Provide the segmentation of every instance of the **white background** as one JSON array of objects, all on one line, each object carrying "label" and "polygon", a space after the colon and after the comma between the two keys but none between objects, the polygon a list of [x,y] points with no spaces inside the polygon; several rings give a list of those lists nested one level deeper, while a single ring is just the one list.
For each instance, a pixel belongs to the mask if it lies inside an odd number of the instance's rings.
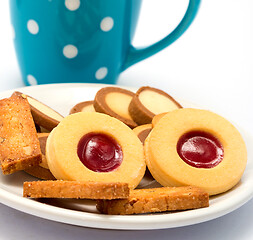
[{"label": "white background", "polygon": [[[173,96],[182,98],[205,107],[218,113],[229,119],[252,135],[253,131],[253,116],[252,112],[253,96],[253,87],[251,83],[253,78],[253,0],[202,0],[202,4],[197,17],[187,32],[178,40],[168,48],[150,58],[135,65],[124,72],[119,79],[118,84],[137,87],[145,85],[149,85],[163,89]],[[17,211],[0,204],[0,239],[92,239],[200,239],[253,239],[253,199],[241,208],[227,215],[208,222],[186,227],[165,230],[149,231],[117,231],[83,228],[57,223],[31,216]],[[173,0],[144,0],[134,45],[143,46],[153,43],[163,37],[176,26],[184,14],[188,1],[184,0],[179,1]],[[0,91],[23,86],[12,43],[12,30],[10,26],[8,1],[1,1],[0,12]]]}]

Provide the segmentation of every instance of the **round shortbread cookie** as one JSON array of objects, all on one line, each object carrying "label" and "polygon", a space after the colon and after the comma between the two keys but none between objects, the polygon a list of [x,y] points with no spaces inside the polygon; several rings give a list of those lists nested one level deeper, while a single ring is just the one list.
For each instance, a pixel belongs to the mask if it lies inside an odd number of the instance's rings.
[{"label": "round shortbread cookie", "polygon": [[129,113],[132,118],[136,123],[140,125],[144,124],[148,124],[152,122],[153,117],[161,113],[172,111],[179,108],[183,107],[173,98],[168,94],[162,90],[146,86],[143,87],[139,88],[135,95],[133,96],[132,100],[129,105]]},{"label": "round shortbread cookie", "polygon": [[157,115],[154,116],[152,120],[152,127],[156,127],[154,126],[159,122],[161,118],[165,116],[167,113],[166,111],[165,113],[161,113]]},{"label": "round shortbread cookie", "polygon": [[95,102],[91,101],[84,101],[86,102],[81,102],[77,104],[71,109],[69,114],[71,114],[79,112],[95,112],[95,110],[93,104]]},{"label": "round shortbread cookie", "polygon": [[[120,121],[105,114],[93,112],[87,113],[82,112],[78,113],[72,114],[63,119],[59,125],[51,132],[47,140],[46,153],[49,169],[57,179],[62,180],[94,181],[101,182],[123,182],[128,183],[130,188],[135,188],[139,183],[143,177],[146,167],[143,151],[143,145],[131,129]],[[106,172],[100,172],[94,171],[87,167],[80,159],[78,153],[78,147],[82,138],[94,133],[109,137],[115,141],[121,148],[123,157],[121,164],[114,170]],[[102,149],[100,154],[103,154]]]},{"label": "round shortbread cookie", "polygon": [[97,112],[104,113],[116,118],[124,123],[130,127],[133,128],[137,127],[137,125],[133,120],[128,111],[129,105],[134,95],[134,93],[128,90],[116,87],[106,87],[101,89],[97,92],[97,93],[94,100],[94,107],[96,111]]},{"label": "round shortbread cookie", "polygon": [[[148,168],[152,175],[158,182],[164,186],[176,186],[191,185],[200,187],[207,191],[210,195],[218,194],[226,191],[230,189],[238,183],[245,169],[247,160],[247,153],[245,144],[239,132],[229,121],[218,115],[209,111],[194,109],[178,109],[167,114],[156,124],[145,143],[145,157]],[[210,168],[196,167],[190,165],[181,158],[178,149],[179,138],[191,132],[204,132],[216,138],[221,144],[223,148],[223,159],[217,165]]]},{"label": "round shortbread cookie", "polygon": [[143,124],[145,125],[141,125],[133,129],[133,131],[138,137],[143,144],[144,144],[144,142],[147,137],[151,131],[152,129],[152,124]]},{"label": "round shortbread cookie", "polygon": [[42,156],[42,161],[38,166],[34,166],[26,169],[24,171],[33,176],[41,179],[48,180],[53,180],[55,179],[51,172],[50,171],[48,166],[47,161],[45,154],[45,151],[47,139],[49,135],[49,133],[38,133],[38,139],[39,139]]},{"label": "round shortbread cookie", "polygon": [[31,113],[33,117],[34,122],[39,126],[44,128],[49,131],[51,131],[54,127],[58,125],[59,123],[63,118],[64,117],[48,106],[43,103],[32,97],[27,95],[20,92],[16,92],[13,94],[21,95],[25,97],[28,101],[30,105]]}]

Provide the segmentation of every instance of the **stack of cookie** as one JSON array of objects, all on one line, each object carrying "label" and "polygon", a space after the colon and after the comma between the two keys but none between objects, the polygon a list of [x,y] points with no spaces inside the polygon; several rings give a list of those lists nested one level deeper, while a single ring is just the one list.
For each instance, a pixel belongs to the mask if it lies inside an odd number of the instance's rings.
[{"label": "stack of cookie", "polygon": [[[101,213],[110,214],[133,214],[193,209],[209,206],[209,195],[219,194],[230,189],[240,180],[246,165],[246,150],[244,142],[239,133],[232,124],[223,118],[209,111],[183,108],[176,100],[162,90],[149,87],[142,87],[135,93],[118,87],[106,87],[99,90],[93,100],[78,103],[70,110],[70,114],[65,118],[46,105],[31,97],[17,91],[9,98],[0,100],[0,158],[3,174],[10,174],[16,171],[23,170],[41,180],[24,183],[24,197],[35,198],[64,198],[93,199],[97,201],[97,208]],[[139,189],[141,181],[145,175],[144,171],[163,186],[157,188]]]}]

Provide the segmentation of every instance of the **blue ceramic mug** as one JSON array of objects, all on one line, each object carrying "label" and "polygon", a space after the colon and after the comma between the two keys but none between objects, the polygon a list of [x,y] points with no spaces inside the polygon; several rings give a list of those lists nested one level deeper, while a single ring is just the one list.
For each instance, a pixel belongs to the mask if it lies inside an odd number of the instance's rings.
[{"label": "blue ceramic mug", "polygon": [[10,0],[11,18],[15,35],[14,41],[17,56],[23,79],[26,85],[31,85],[51,83],[79,82],[100,83],[105,83],[114,84],[120,73],[132,65],[154,54],[168,46],[181,36],[190,25],[196,15],[201,0],[189,0],[189,5],[184,17],[174,31],[164,38],[156,43],[148,47],[139,49],[135,48],[131,45],[136,26],[141,4],[141,0]]}]

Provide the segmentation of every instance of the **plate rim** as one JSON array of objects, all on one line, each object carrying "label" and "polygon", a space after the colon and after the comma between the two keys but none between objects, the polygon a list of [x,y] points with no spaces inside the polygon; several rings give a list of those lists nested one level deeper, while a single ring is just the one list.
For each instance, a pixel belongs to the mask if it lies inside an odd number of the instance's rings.
[{"label": "plate rim", "polygon": [[[54,221],[80,226],[104,229],[133,230],[145,230],[164,229],[192,225],[199,223],[208,221],[222,216],[237,209],[250,200],[253,196],[253,189],[245,194],[242,199],[239,193],[233,201],[227,201],[226,207],[219,203],[213,208],[209,207],[173,213],[143,214],[145,215],[107,215],[96,213],[92,213],[66,209],[59,207],[48,205],[29,199],[19,196],[4,189],[0,185],[0,202],[10,207],[31,215]],[[104,84],[76,83],[66,83],[62,84],[48,84],[24,87],[7,90],[0,93],[0,98],[15,91],[21,91],[29,89],[28,91],[32,91],[33,89],[44,88],[67,88],[72,87],[77,88],[81,87],[88,88],[92,87],[99,88],[109,86],[119,87],[128,89],[137,90],[137,88],[118,85]],[[251,171],[247,165],[242,179],[244,179],[247,171]],[[253,175],[250,181],[246,182],[246,187],[248,184],[253,185]],[[169,217],[173,214],[172,218]]]}]

